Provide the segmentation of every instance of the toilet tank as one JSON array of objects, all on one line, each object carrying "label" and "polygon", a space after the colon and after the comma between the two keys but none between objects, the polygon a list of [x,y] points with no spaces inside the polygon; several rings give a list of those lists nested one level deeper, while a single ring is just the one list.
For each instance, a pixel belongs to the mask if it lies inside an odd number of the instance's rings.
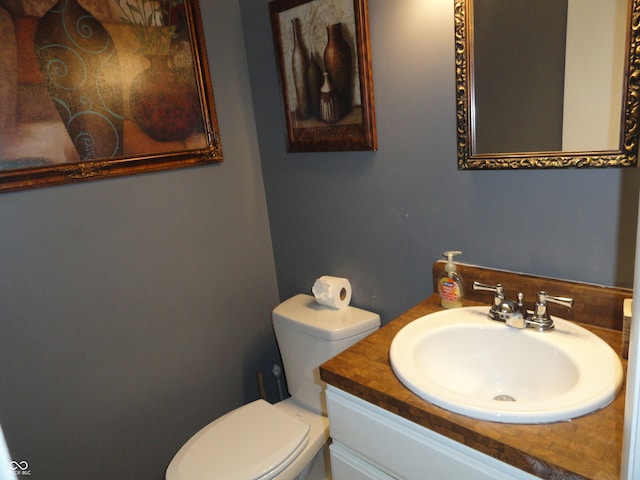
[{"label": "toilet tank", "polygon": [[276,307],[272,313],[273,324],[282,359],[289,392],[294,399],[311,410],[326,415],[326,405],[324,395],[325,383],[320,380],[319,366],[323,363],[378,329],[380,325],[380,316],[374,313],[350,306],[343,309],[336,309],[318,304],[313,296],[300,294],[285,301]]}]

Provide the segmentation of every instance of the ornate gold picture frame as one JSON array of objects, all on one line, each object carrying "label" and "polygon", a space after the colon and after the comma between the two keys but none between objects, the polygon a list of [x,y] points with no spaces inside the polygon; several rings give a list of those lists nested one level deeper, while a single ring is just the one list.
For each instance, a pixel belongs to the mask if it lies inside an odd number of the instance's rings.
[{"label": "ornate gold picture frame", "polygon": [[0,67],[0,95],[3,106],[0,116],[0,192],[10,191],[221,162],[223,158],[198,0],[79,0],[0,1],[0,29],[4,44]]},{"label": "ornate gold picture frame", "polygon": [[377,150],[377,143],[368,21],[368,0],[276,0],[270,3],[270,12],[281,87],[287,134],[287,152]]}]

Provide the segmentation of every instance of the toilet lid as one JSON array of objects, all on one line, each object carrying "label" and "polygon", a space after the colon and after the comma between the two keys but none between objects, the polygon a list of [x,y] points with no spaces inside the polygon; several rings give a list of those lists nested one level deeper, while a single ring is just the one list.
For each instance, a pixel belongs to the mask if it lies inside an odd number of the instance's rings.
[{"label": "toilet lid", "polygon": [[308,443],[309,425],[278,409],[264,400],[258,400],[231,412],[206,426],[190,439],[178,452],[167,469],[166,480],[191,480],[209,478],[224,480],[259,480],[270,478],[284,470],[300,453]]}]

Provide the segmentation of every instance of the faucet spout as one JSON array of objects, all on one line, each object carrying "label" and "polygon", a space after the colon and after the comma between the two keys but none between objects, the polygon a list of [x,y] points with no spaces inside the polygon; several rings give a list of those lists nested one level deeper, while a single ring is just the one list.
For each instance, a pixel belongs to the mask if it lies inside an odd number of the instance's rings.
[{"label": "faucet spout", "polygon": [[555,326],[552,320],[544,321],[535,320],[532,316],[524,316],[519,310],[510,314],[504,316],[504,320],[507,326],[518,329],[532,329],[541,332],[545,332],[554,330]]},{"label": "faucet spout", "polygon": [[527,320],[520,311],[518,311],[511,314],[505,316],[505,323],[510,327],[515,328],[522,329],[526,328],[526,324]]}]

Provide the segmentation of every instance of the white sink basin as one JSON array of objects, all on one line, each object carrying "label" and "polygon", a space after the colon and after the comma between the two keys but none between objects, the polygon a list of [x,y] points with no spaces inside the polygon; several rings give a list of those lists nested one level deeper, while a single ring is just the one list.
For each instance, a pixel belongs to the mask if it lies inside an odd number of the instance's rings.
[{"label": "white sink basin", "polygon": [[488,307],[466,307],[436,312],[417,319],[401,329],[392,342],[390,350],[391,365],[396,375],[404,385],[422,398],[445,409],[478,419],[507,423],[545,423],[566,420],[589,413],[605,406],[613,400],[620,391],[623,379],[623,370],[619,357],[602,339],[574,323],[554,317],[555,331],[541,333],[531,330],[511,328],[504,323],[487,319]]}]

